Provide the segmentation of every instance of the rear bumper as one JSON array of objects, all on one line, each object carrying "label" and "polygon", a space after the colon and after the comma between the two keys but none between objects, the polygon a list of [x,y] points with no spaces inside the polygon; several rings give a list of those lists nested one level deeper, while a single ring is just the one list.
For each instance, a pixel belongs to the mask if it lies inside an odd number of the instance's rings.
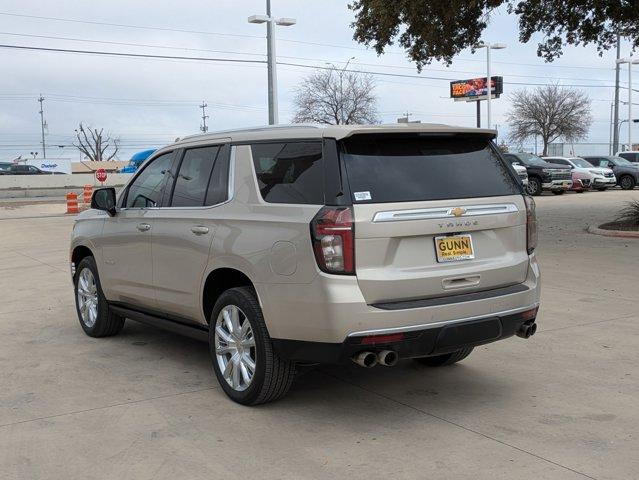
[{"label": "rear bumper", "polygon": [[378,334],[374,336],[363,334],[352,335],[340,343],[314,342],[279,339],[273,339],[274,348],[282,358],[303,363],[345,363],[359,353],[365,351],[379,352],[383,350],[393,350],[402,358],[411,358],[438,355],[456,351],[462,348],[490,343],[513,336],[524,323],[531,323],[535,321],[535,316],[530,316],[531,310],[536,314],[536,307],[528,307],[512,312],[506,312],[479,318],[443,322],[416,329],[391,329],[388,334]]},{"label": "rear bumper", "polygon": [[455,295],[402,302],[373,305],[366,304],[356,277],[319,274],[311,284],[255,284],[260,299],[265,321],[272,339],[341,344],[353,336],[394,331],[416,331],[442,327],[451,324],[509,315],[503,312],[517,312],[539,304],[540,293],[539,268],[534,254],[529,257],[529,266],[525,280],[522,284],[469,294],[461,290]]}]

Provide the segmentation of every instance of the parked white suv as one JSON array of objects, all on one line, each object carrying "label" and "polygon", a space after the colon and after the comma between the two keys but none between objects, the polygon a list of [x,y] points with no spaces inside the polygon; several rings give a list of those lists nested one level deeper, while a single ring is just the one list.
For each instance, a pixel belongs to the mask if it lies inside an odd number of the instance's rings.
[{"label": "parked white suv", "polygon": [[526,338],[535,333],[540,290],[539,270],[534,251],[537,240],[534,201],[524,195],[515,173],[493,144],[494,131],[433,125],[388,126],[290,126],[231,131],[189,137],[156,151],[116,197],[113,188],[95,191],[91,209],[77,216],[71,240],[71,263],[80,325],[89,336],[100,337],[119,333],[126,317],[208,341],[215,373],[227,396],[243,405],[267,402],[286,394],[294,378],[296,365],[353,361],[362,366],[393,365],[400,359],[413,358],[428,366],[448,365],[464,358],[477,346],[515,335]]},{"label": "parked white suv", "polygon": [[572,170],[586,176],[590,183],[583,186],[594,188],[603,191],[607,189],[616,186],[617,180],[612,169],[603,167],[596,167],[586,160],[580,157],[565,157],[551,156],[542,158],[550,163],[569,166]]}]

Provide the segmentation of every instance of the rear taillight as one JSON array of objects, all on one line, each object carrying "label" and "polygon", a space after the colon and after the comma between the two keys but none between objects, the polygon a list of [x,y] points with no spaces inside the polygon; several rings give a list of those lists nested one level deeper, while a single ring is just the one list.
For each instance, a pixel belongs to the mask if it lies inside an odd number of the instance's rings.
[{"label": "rear taillight", "polygon": [[352,211],[350,207],[323,207],[317,214],[311,222],[311,234],[316,261],[320,269],[325,272],[335,274],[354,274],[354,228]]},{"label": "rear taillight", "polygon": [[526,207],[526,221],[527,243],[527,250],[529,255],[534,251],[537,246],[538,240],[538,231],[536,213],[536,208],[535,203],[533,198],[529,196],[524,196]]}]

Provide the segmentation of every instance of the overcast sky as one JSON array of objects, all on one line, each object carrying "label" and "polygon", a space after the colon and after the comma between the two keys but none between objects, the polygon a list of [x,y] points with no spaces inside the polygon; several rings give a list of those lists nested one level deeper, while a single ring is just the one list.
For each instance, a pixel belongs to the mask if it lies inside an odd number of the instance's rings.
[{"label": "overcast sky", "polygon": [[[120,138],[123,146],[120,159],[127,159],[136,151],[170,143],[177,137],[198,132],[201,120],[200,102],[207,101],[210,130],[267,124],[266,65],[193,61],[123,58],[0,48],[0,160],[41,149],[38,95],[43,93],[47,132],[48,157],[80,157],[70,145],[79,121],[103,128]],[[248,15],[265,13],[264,0],[208,0],[156,1],[112,0],[101,2],[73,1],[0,0],[0,44],[163,55],[265,60],[265,25],[247,24]],[[536,56],[536,43],[519,44],[516,18],[501,10],[494,14],[484,40],[507,43],[508,49],[493,52],[493,74],[504,76],[504,96],[493,102],[493,123],[498,125],[502,137],[508,132],[503,117],[509,106],[508,93],[529,83],[541,83],[580,84],[592,100],[594,120],[588,142],[608,143],[610,106],[614,91],[614,50],[599,58],[594,47],[566,47],[562,58],[549,65]],[[351,66],[361,70],[417,76],[416,68],[396,46],[381,56],[353,41],[350,25],[354,17],[343,0],[272,0],[274,16],[297,18],[298,25],[276,29],[278,61],[324,67],[328,61],[341,67],[352,56]],[[383,122],[393,122],[405,111],[412,113],[411,119],[471,126],[475,125],[475,104],[449,100],[449,80],[485,76],[485,50],[475,53],[463,52],[449,68],[437,63],[424,68],[420,78],[376,76],[380,111]],[[291,101],[294,89],[313,68],[279,65],[278,69],[280,123],[288,122],[292,116]],[[622,45],[622,56],[630,54],[628,44]],[[622,86],[627,85],[627,71],[624,65]],[[626,108],[622,104],[621,118],[626,118]],[[625,123],[620,134],[626,135]]]}]

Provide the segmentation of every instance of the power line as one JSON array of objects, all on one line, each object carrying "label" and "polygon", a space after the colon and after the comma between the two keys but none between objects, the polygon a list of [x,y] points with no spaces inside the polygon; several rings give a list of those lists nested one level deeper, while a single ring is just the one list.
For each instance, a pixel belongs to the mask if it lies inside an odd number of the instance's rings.
[{"label": "power line", "polygon": [[[217,58],[161,55],[88,50],[66,49],[16,45],[0,44],[0,48],[76,54],[83,54],[105,56],[158,59],[163,60],[182,60],[216,62],[224,62],[254,64],[266,64],[265,60],[239,59]],[[403,78],[412,78],[451,81],[457,80],[457,78],[394,73],[351,69],[343,71],[351,73],[367,73],[372,75]],[[329,70],[333,67],[316,65],[312,65],[289,62],[277,62],[278,65],[325,70]],[[561,86],[588,88],[614,88],[614,85],[563,84]],[[504,81],[504,84],[532,86],[545,86],[550,85],[547,83],[520,82]]]},{"label": "power line", "polygon": [[[238,34],[222,32],[204,31],[163,27],[123,24],[56,17],[52,17],[13,13],[9,12],[0,12],[0,15],[24,18],[86,24],[127,28],[164,31],[205,35],[237,37],[263,39],[264,37],[258,35]],[[284,38],[278,38],[278,41],[307,45],[362,51],[371,53],[371,49],[363,47],[356,47],[290,39]],[[611,68],[603,67],[597,67],[582,65],[564,65],[548,64],[543,67],[560,68],[571,68],[601,70],[611,71]],[[493,61],[497,64],[516,65],[539,67],[543,66],[537,64],[502,61]],[[459,57],[455,60],[484,63],[481,59]],[[405,56],[406,52],[401,51],[387,50],[386,54],[400,55]]]},{"label": "power line", "polygon": [[[171,45],[163,45],[97,40],[80,38],[16,33],[10,32],[0,32],[0,35],[5,35],[32,38],[50,39],[68,41],[112,45],[175,50],[220,53],[232,55],[243,55],[264,57],[264,54],[258,54],[250,52],[244,52],[183,47]],[[552,77],[535,75],[513,74],[509,74],[509,77],[536,78],[542,78],[550,80],[582,80],[581,78],[571,77]],[[415,68],[411,66],[399,65],[388,65],[359,62],[353,62],[353,64],[365,66],[397,69],[414,70]],[[285,58],[297,60],[343,63],[338,61],[316,58],[292,56],[279,55],[278,58]],[[476,74],[476,71],[468,71],[448,69],[441,69],[429,67],[427,71],[435,71],[464,74]],[[587,78],[583,81],[596,82],[598,81],[603,82],[608,81],[607,79],[591,78]]]}]

